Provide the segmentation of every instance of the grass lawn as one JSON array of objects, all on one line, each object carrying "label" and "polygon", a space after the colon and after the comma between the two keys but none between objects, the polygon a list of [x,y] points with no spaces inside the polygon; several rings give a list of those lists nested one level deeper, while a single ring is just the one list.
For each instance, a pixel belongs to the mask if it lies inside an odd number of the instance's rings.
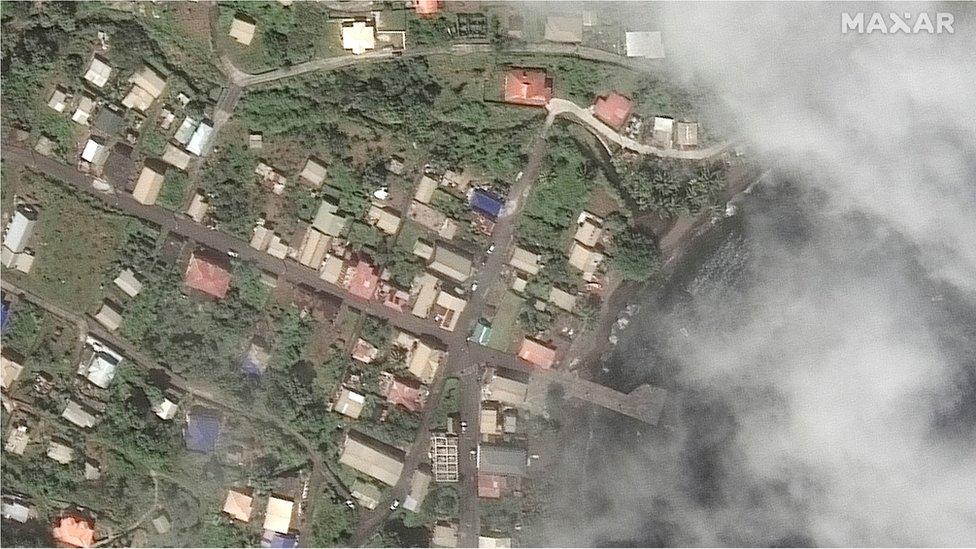
[{"label": "grass lawn", "polygon": [[39,204],[39,221],[28,246],[35,251],[35,262],[29,275],[9,270],[4,275],[42,296],[76,313],[96,312],[105,293],[100,287],[108,271],[117,257],[117,251],[131,220],[122,216],[97,209],[74,194],[41,176],[25,173],[20,180],[24,185],[17,194],[29,196]]},{"label": "grass lawn", "polygon": [[517,319],[523,299],[512,291],[506,291],[498,306],[496,314],[492,320],[492,333],[488,346],[494,349],[506,352],[511,348],[513,340],[517,331]]}]

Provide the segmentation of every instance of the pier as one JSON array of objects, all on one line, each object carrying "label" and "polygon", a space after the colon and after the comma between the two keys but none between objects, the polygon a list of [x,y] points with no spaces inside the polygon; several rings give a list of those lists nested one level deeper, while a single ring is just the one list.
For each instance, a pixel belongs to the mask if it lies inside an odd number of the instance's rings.
[{"label": "pier", "polygon": [[469,349],[473,358],[487,365],[511,369],[529,374],[530,378],[526,408],[535,413],[541,414],[545,409],[546,398],[553,386],[562,387],[564,398],[575,398],[636,419],[651,425],[657,425],[667,400],[668,393],[666,389],[645,384],[636,388],[629,393],[624,393],[598,383],[580,378],[575,373],[558,370],[540,370],[519,359],[514,355],[479,346]]}]

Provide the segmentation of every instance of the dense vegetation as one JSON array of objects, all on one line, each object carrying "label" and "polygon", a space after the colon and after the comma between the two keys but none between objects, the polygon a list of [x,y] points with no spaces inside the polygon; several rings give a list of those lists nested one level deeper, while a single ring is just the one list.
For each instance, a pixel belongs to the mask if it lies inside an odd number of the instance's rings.
[{"label": "dense vegetation", "polygon": [[497,105],[460,97],[461,89],[454,87],[434,74],[425,59],[411,59],[295,78],[251,91],[240,107],[239,115],[246,125],[272,135],[287,134],[296,138],[324,142],[340,154],[347,154],[346,141],[351,138],[341,127],[348,121],[371,128],[378,134],[391,133],[403,141],[421,143],[437,162],[447,166],[472,165],[492,175],[510,175],[517,171],[531,116]]},{"label": "dense vegetation", "polygon": [[635,166],[623,161],[615,162],[622,179],[621,188],[640,210],[653,211],[667,216],[690,213],[696,213],[710,204],[714,199],[724,181],[724,171],[720,165],[707,165],[662,159],[653,157],[644,157]]},{"label": "dense vegetation", "polygon": [[208,44],[181,31],[175,18],[173,6],[158,6],[144,15],[127,13],[128,5],[90,2],[66,2],[20,3],[14,2],[3,5],[2,16],[4,38],[2,44],[2,62],[4,79],[2,120],[4,125],[26,128],[37,135],[45,134],[55,142],[63,154],[72,144],[73,126],[66,115],[57,113],[46,106],[47,96],[56,81],[70,92],[79,93],[83,90],[82,76],[98,39],[97,32],[105,32],[111,48],[103,53],[114,68],[111,80],[103,91],[112,94],[122,94],[124,77],[148,62],[169,74],[168,88],[186,91],[193,99],[205,96],[220,82]]}]

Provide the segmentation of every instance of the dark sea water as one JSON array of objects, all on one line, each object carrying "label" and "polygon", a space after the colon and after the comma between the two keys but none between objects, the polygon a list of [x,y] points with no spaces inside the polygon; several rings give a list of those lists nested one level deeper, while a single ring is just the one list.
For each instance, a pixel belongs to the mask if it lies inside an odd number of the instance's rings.
[{"label": "dark sea water", "polygon": [[[769,267],[763,252],[769,245],[786,254],[813,246],[814,234],[831,225],[815,212],[822,198],[783,183],[769,189],[759,189],[740,203],[738,215],[723,219],[691,245],[663,286],[647,288],[633,300],[637,308],[615,348],[589,370],[594,380],[626,392],[645,382],[669,389],[673,395],[659,426],[653,427],[608,411],[568,401],[553,405],[550,410],[560,447],[558,458],[538,479],[540,489],[549,495],[539,526],[542,542],[551,546],[666,546],[694,544],[701,539],[694,530],[709,530],[708,517],[721,516],[727,499],[756,498],[754,512],[722,519],[743,524],[747,534],[736,528],[713,536],[723,545],[753,545],[788,546],[830,544],[811,535],[804,521],[803,498],[786,497],[782,510],[768,500],[781,488],[760,483],[755,494],[728,494],[727,477],[752,475],[735,464],[733,441],[740,425],[729,393],[707,395],[679,385],[683,368],[688,366],[679,348],[694,341],[695,334],[729,332],[745,313],[741,297],[755,283],[756,269]],[[976,309],[971,298],[944,284],[927,279],[910,245],[891,239],[863,258],[871,269],[917,271],[917,286],[910,291],[931,297],[919,314],[919,328],[929,328],[941,341],[943,353],[957,365],[957,393],[945,400],[953,404],[932,415],[932,436],[964,440],[976,436]],[[872,223],[854,219],[850,229],[870,232]],[[858,247],[853,236],[844,233],[837,246]]]}]

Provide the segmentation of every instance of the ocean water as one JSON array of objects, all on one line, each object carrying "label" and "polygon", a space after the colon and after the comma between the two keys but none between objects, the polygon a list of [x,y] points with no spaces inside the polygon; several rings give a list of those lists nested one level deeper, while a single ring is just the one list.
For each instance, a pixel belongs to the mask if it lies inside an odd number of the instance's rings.
[{"label": "ocean water", "polygon": [[[838,544],[811,526],[822,518],[810,510],[822,504],[815,496],[829,489],[845,491],[810,473],[809,464],[794,464],[796,484],[782,484],[778,477],[744,462],[736,442],[746,420],[739,399],[757,399],[766,420],[774,423],[789,414],[790,406],[780,387],[758,375],[737,388],[703,390],[688,384],[690,363],[687,355],[699,345],[723,346],[723,334],[733,334],[754,305],[746,296],[762,295],[779,270],[816,258],[823,272],[806,273],[799,289],[819,288],[818,279],[828,293],[835,281],[850,281],[854,288],[882,287],[894,301],[914,302],[908,324],[932,339],[947,369],[939,374],[952,378],[941,395],[934,395],[935,406],[920,408],[930,425],[924,440],[937,448],[976,448],[976,298],[928,276],[912,245],[857,214],[837,217],[819,212],[825,198],[815,192],[780,183],[749,195],[739,206],[739,214],[723,220],[692,244],[664,285],[647,288],[635,297],[633,313],[614,350],[589,368],[594,380],[626,392],[645,382],[669,389],[673,395],[659,426],[653,427],[608,411],[570,401],[553,404],[550,411],[558,449],[551,465],[535,479],[537,490],[546,494],[540,522],[534,526],[547,546],[799,545]],[[844,520],[864,519],[867,526],[838,541],[842,544],[917,544],[933,538],[893,537],[870,529],[874,517],[864,510],[865,517],[851,516]],[[756,357],[756,372],[775,372],[779,355],[759,352]],[[847,383],[846,379],[827,378],[828,382]],[[729,349],[739,344],[729,335]],[[831,318],[817,320],[829,327]],[[945,500],[948,509],[959,503]]]}]

